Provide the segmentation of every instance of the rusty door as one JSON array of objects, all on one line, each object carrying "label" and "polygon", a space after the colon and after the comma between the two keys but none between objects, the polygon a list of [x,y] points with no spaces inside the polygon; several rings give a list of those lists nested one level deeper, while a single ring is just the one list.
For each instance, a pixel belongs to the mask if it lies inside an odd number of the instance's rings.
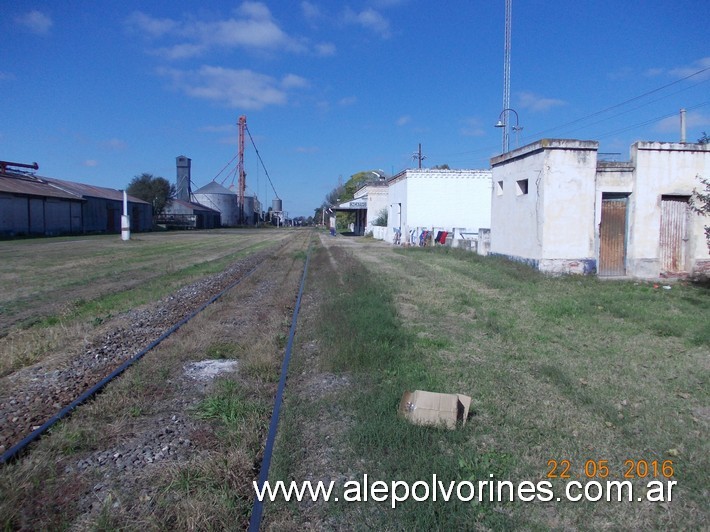
[{"label": "rusty door", "polygon": [[689,196],[662,196],[661,203],[660,253],[661,271],[667,273],[684,273],[686,269],[686,251]]},{"label": "rusty door", "polygon": [[603,196],[600,229],[600,243],[598,275],[603,276],[623,276],[627,273],[625,267],[626,251],[627,197],[612,196],[608,197]]}]

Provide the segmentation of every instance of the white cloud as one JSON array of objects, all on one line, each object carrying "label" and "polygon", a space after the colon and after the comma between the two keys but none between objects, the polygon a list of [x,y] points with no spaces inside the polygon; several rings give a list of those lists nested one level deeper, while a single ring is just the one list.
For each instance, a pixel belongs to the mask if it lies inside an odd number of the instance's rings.
[{"label": "white cloud", "polygon": [[141,32],[150,37],[157,38],[178,30],[179,26],[179,22],[166,18],[162,19],[152,17],[139,11],[134,11],[129,17],[126,22],[129,28],[137,32]]},{"label": "white cloud", "polygon": [[267,20],[271,19],[271,13],[267,5],[263,3],[259,2],[251,1],[245,1],[238,9],[239,12],[249,17],[256,19],[263,20]]},{"label": "white cloud", "polygon": [[115,138],[113,138],[108,140],[101,143],[102,146],[110,150],[119,151],[123,150],[127,147],[127,143],[125,141]]},{"label": "white cloud", "polygon": [[86,159],[82,164],[87,167],[94,167],[98,166],[98,161],[94,159]]},{"label": "white cloud", "polygon": [[172,60],[186,59],[202,55],[207,50],[207,46],[203,45],[185,43],[167,47],[158,48],[152,51],[152,53],[161,57]]},{"label": "white cloud", "polygon": [[306,154],[315,153],[319,151],[319,148],[314,146],[298,146],[300,147],[296,147],[294,151],[297,153],[301,153]]},{"label": "white cloud", "polygon": [[239,137],[236,135],[232,135],[234,136],[223,137],[219,139],[218,143],[220,144],[229,145],[233,146],[238,145]]},{"label": "white cloud", "polygon": [[472,117],[462,120],[463,124],[460,130],[461,135],[466,136],[473,137],[477,137],[484,136],[486,132],[480,120]]},{"label": "white cloud", "polygon": [[349,106],[353,105],[358,102],[357,101],[357,97],[355,96],[349,96],[343,98],[339,100],[338,104],[342,106]]},{"label": "white cloud", "polygon": [[303,87],[307,85],[307,80],[291,74],[287,75],[282,80],[246,69],[233,69],[204,65],[197,70],[193,71],[182,70],[171,68],[158,68],[158,74],[171,79],[175,88],[190,96],[215,102],[232,108],[253,109],[260,109],[272,105],[284,105],[288,98],[287,89]]},{"label": "white cloud", "polygon": [[311,2],[305,1],[301,1],[301,10],[305,19],[309,21],[313,22],[317,20],[322,16],[320,10],[316,5]]},{"label": "white cloud", "polygon": [[381,8],[387,8],[396,7],[400,5],[404,4],[409,0],[373,0],[372,3],[374,5]]},{"label": "white cloud", "polygon": [[13,73],[5,72],[0,71],[0,81],[11,81],[16,79],[16,77]]},{"label": "white cloud", "polygon": [[[654,130],[658,132],[669,133],[680,132],[680,118],[678,114],[664,119],[656,124]],[[710,127],[710,117],[698,112],[688,112],[686,115],[686,128],[697,128]],[[696,139],[687,139],[692,143]]]},{"label": "white cloud", "polygon": [[520,93],[518,98],[520,107],[535,112],[541,112],[546,111],[552,108],[567,105],[565,101],[558,99],[541,97],[531,92],[524,91]]},{"label": "white cloud", "polygon": [[[285,33],[275,20],[266,4],[259,2],[245,2],[235,11],[235,16],[216,20],[200,20],[192,19],[181,21],[164,18],[156,18],[142,12],[136,11],[126,21],[128,28],[135,32],[142,33],[151,40],[169,41],[167,43],[153,50],[152,53],[171,60],[198,57],[216,48],[230,49],[239,48],[269,51],[280,50],[301,53],[309,49],[304,39],[292,37]],[[315,52],[324,56],[332,49],[315,46]]]},{"label": "white cloud", "polygon": [[325,57],[332,56],[336,54],[336,46],[331,43],[320,43],[315,45],[314,49],[317,55]]},{"label": "white cloud", "polygon": [[704,70],[705,71],[693,76],[693,79],[698,81],[706,79],[710,79],[710,56],[696,60],[689,64],[671,68],[662,68],[658,67],[650,68],[645,71],[645,75],[649,77],[656,77],[664,75],[681,79],[688,77]]},{"label": "white cloud", "polygon": [[344,18],[347,23],[360,25],[364,28],[380,35],[381,37],[386,38],[390,36],[390,25],[387,19],[377,11],[371,8],[368,8],[358,13],[348,8],[344,14]]},{"label": "white cloud", "polygon": [[202,132],[217,133],[225,133],[234,131],[237,126],[233,125],[223,124],[225,125],[220,125],[216,126],[212,125],[204,126],[199,128],[198,131]]},{"label": "white cloud", "polygon": [[306,88],[309,86],[309,82],[303,77],[292,74],[288,74],[281,80],[281,85],[284,89],[295,88]]},{"label": "white cloud", "polygon": [[33,10],[25,14],[15,17],[15,22],[24,27],[31,32],[39,35],[43,35],[47,34],[53,25],[53,21],[50,16],[37,10]]},{"label": "white cloud", "polygon": [[[645,75],[648,77],[656,77],[665,73],[665,70],[661,68],[651,68],[647,70],[646,69]],[[632,77],[633,73],[631,70],[632,69],[627,69],[626,71],[625,69],[626,78]]]},{"label": "white cloud", "polygon": [[669,74],[678,78],[682,78],[690,76],[701,70],[705,70],[706,71],[693,78],[698,80],[710,78],[710,56],[708,56],[695,61],[689,65],[679,67],[669,70]]},{"label": "white cloud", "polygon": [[402,115],[404,116],[399,117],[396,122],[396,125],[401,127],[411,122],[411,116],[407,115]]}]

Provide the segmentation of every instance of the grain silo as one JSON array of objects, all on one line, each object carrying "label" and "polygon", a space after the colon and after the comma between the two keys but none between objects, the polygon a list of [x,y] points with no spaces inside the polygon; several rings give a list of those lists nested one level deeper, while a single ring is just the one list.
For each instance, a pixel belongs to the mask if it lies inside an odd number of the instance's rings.
[{"label": "grain silo", "polygon": [[184,201],[189,202],[191,198],[191,159],[183,155],[176,157],[177,178],[176,195],[177,199]]},{"label": "grain silo", "polygon": [[199,189],[193,193],[193,200],[198,203],[216,210],[221,213],[221,220],[222,226],[233,227],[238,225],[239,212],[236,195],[228,189],[214,181],[213,181]]}]

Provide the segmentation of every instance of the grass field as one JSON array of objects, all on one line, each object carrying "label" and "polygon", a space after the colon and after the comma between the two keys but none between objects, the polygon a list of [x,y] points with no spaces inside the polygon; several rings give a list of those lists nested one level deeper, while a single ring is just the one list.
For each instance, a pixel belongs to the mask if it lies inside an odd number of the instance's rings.
[{"label": "grass field", "polygon": [[[592,277],[549,278],[519,264],[447,250],[394,249],[373,244],[345,245],[341,242],[320,250],[318,279],[312,281],[323,290],[321,311],[300,334],[317,339],[318,349],[306,342],[295,375],[309,371],[313,379],[341,379],[344,384],[330,393],[307,393],[311,379],[298,379],[289,396],[274,479],[335,479],[337,486],[368,473],[369,479],[414,481],[431,479],[433,474],[446,482],[470,480],[550,481],[557,495],[569,480],[630,480],[640,497],[648,480],[676,481],[672,502],[568,502],[442,503],[408,501],[391,510],[388,503],[274,504],[271,515],[275,528],[316,523],[326,526],[383,529],[547,529],[551,528],[700,529],[707,523],[709,449],[710,294],[706,288],[675,282],[670,290],[649,283],[629,281],[604,282]],[[414,426],[397,417],[396,410],[402,391],[418,389],[472,396],[472,415],[467,425],[454,431]],[[323,445],[336,451],[337,460],[322,450]]]},{"label": "grass field", "polygon": [[[97,264],[97,277],[106,279],[91,301],[105,302],[84,314],[59,317],[64,325],[69,319],[93,326],[94,318],[112,314],[101,326],[110,327],[114,319],[119,320],[121,309],[156,295],[152,288],[158,278],[167,283],[159,292],[174,290],[272,243],[255,272],[159,345],[93,399],[51,429],[23,458],[0,467],[0,530],[171,530],[240,529],[248,518],[253,496],[250,483],[270,414],[283,346],[309,237],[308,231],[268,231],[151,234],[142,241],[129,243],[139,249],[116,268],[138,271],[142,257],[152,257],[155,271],[137,282],[122,299],[107,302],[105,289],[112,293],[109,278]],[[217,377],[214,381],[197,381],[185,375],[188,364],[213,360],[229,360],[238,364],[238,372]],[[157,461],[152,457],[134,466],[127,460],[119,467],[115,461],[153,448],[152,453],[183,448],[182,437],[192,442],[179,457]],[[65,272],[61,282],[71,284],[85,273],[71,268],[72,254],[55,257],[54,264]],[[54,315],[46,315],[23,330],[37,333],[56,326],[47,324]],[[84,337],[70,334],[71,326],[63,325],[67,331],[65,341],[71,345],[82,342]],[[61,241],[33,241],[34,249],[61,245]],[[100,242],[86,248],[114,247],[113,242]],[[165,246],[177,251],[159,256]],[[172,270],[169,279],[159,274],[165,269]],[[56,350],[48,349],[47,357],[57,356]],[[19,341],[14,329],[8,334]],[[52,361],[41,362],[45,369]]]},{"label": "grass field", "polygon": [[0,242],[3,259],[0,264],[0,375],[33,364],[99,325],[105,324],[122,312],[160,298],[199,277],[221,271],[232,261],[284,239],[283,231],[217,230],[170,233],[152,233],[136,234],[128,243],[113,235],[52,238]]},{"label": "grass field", "polygon": [[[443,249],[400,249],[367,239],[322,236],[315,246],[310,264],[270,479],[336,481],[336,489],[349,480],[428,481],[434,473],[441,481],[550,481],[557,496],[569,480],[630,480],[641,497],[649,480],[676,481],[671,502],[516,502],[405,501],[392,510],[389,502],[267,503],[264,529],[444,530],[651,529],[696,530],[707,526],[710,402],[710,294],[707,288],[677,281],[669,290],[642,281],[601,281],[592,277],[549,278],[519,264]],[[142,236],[127,246],[114,239],[91,243],[60,239],[0,243],[6,259],[0,268],[3,333],[0,362],[7,371],[50,355],[96,327],[109,326],[122,311],[156,299],[255,250],[282,241],[263,271],[181,330],[98,397],[52,431],[27,458],[0,470],[0,524],[55,529],[239,529],[248,519],[256,472],[305,251],[305,232],[218,232]],[[177,413],[191,427],[194,451],[187,463],[148,466],[130,481],[98,469],[78,472],[77,461],[119,447]],[[455,430],[414,426],[396,415],[402,392],[417,389],[472,396],[470,420]],[[184,364],[204,359],[238,359],[240,372],[199,393],[185,385]],[[25,353],[9,363],[11,350]]]}]

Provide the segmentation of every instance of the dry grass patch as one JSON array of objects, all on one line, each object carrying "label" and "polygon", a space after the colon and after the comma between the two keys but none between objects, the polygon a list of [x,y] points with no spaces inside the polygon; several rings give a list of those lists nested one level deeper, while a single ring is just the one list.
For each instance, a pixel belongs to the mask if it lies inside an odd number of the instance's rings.
[{"label": "dry grass patch", "polygon": [[[404,504],[394,512],[383,504],[322,505],[305,509],[290,505],[285,513],[277,513],[274,523],[324,523],[344,527],[366,526],[381,529],[426,529],[673,528],[698,529],[708,519],[703,472],[709,468],[706,418],[700,416],[710,401],[707,389],[710,329],[702,311],[710,310],[708,290],[678,283],[670,290],[655,290],[650,284],[629,282],[605,283],[592,278],[549,278],[522,265],[445,250],[405,250],[351,244],[330,243],[318,279],[331,289],[321,319],[325,326],[318,339],[324,367],[358,374],[349,390],[340,397],[341,416],[352,421],[345,429],[345,451],[331,471],[365,472],[381,480],[426,480],[433,474],[446,481],[501,479],[516,482],[546,480],[553,461],[570,460],[572,473],[584,477],[584,464],[606,462],[615,480],[623,480],[629,461],[673,461],[673,502],[558,503]],[[472,418],[465,428],[452,432],[412,427],[396,418],[396,407],[403,389],[418,389],[472,395]],[[302,441],[314,453],[343,448],[341,433],[309,442],[294,429],[286,456]],[[325,406],[312,402],[295,406],[295,427],[308,427],[307,415],[330,419]],[[637,497],[643,494],[648,479],[632,478]],[[281,478],[304,478],[297,462]],[[562,494],[563,480],[552,480],[556,493]],[[327,274],[329,265],[340,275]],[[373,268],[363,272],[362,262]]]},{"label": "dry grass patch", "polygon": [[[20,486],[0,501],[3,529],[25,526],[29,528],[120,529],[234,529],[245,524],[253,498],[251,485],[273,399],[274,385],[265,362],[256,376],[242,370],[259,364],[260,359],[278,360],[277,342],[272,338],[277,330],[282,333],[293,303],[300,272],[292,251],[304,248],[306,233],[273,252],[274,259],[159,345],[91,402],[87,403],[33,447],[30,455],[0,470],[0,486]],[[205,360],[239,360],[239,371],[208,381],[198,381],[184,374],[189,363]],[[45,519],[40,519],[32,504],[63,490],[69,495],[44,509]],[[78,489],[64,489],[70,481]]]}]

